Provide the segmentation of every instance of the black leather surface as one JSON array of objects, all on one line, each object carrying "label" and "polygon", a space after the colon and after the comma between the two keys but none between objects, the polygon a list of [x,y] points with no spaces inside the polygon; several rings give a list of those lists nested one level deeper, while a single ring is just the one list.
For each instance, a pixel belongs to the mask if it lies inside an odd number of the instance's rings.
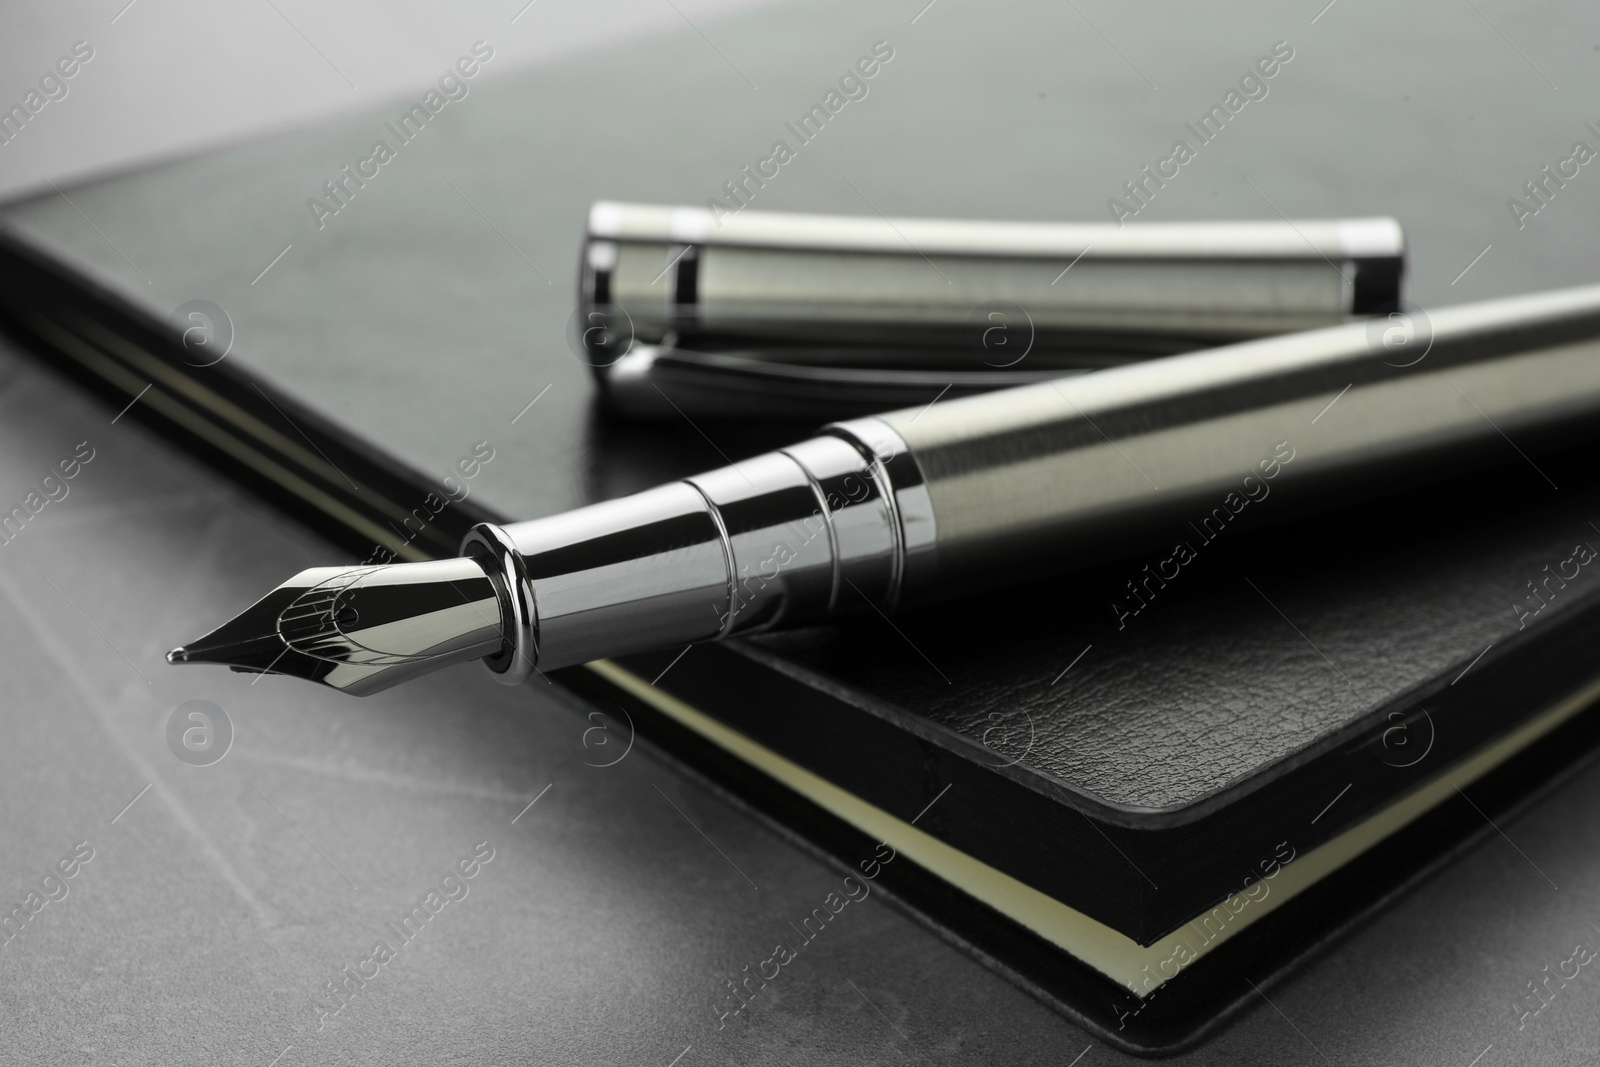
[{"label": "black leather surface", "polygon": [[[1525,585],[1600,536],[1587,524],[1596,499],[1590,464],[1595,445],[1587,441],[1543,464],[1566,484],[1559,494],[1522,462],[1439,491],[1359,500],[1329,514],[1240,535],[1234,544],[1206,546],[1207,557],[1119,630],[1109,602],[1130,600],[1119,585],[1153,557],[1132,557],[1067,581],[1044,579],[956,606],[976,622],[952,621],[953,611],[917,611],[898,621],[901,639],[880,618],[862,618],[842,627],[760,636],[751,643],[889,700],[994,751],[996,765],[1017,758],[1017,769],[1122,810],[1133,826],[1189,821],[1264,784],[1288,757],[1306,761],[1351,722],[1435,681],[1490,666],[1526,630],[1512,604],[1532,601]],[[1546,625],[1600,586],[1584,568],[1531,623]],[[1495,515],[1485,515],[1483,499],[1497,500]],[[1531,709],[1506,707],[1507,718]]]},{"label": "black leather surface", "polygon": [[[950,843],[1147,943],[1221,900],[1282,841],[1306,852],[1465,758],[1484,743],[1592,681],[1594,642],[1600,638],[1600,588],[1581,573],[1522,631],[1493,588],[1587,549],[1585,505],[1595,500],[1590,444],[1581,441],[1563,455],[1540,458],[1566,489],[1558,495],[1521,465],[1489,471],[1464,488],[1362,501],[1354,522],[1337,516],[1265,529],[1223,548],[1150,612],[1153,640],[1127,640],[1102,618],[1086,624],[1070,607],[1097,602],[1092,577],[1046,586],[1030,604],[1019,591],[950,606],[981,621],[957,627],[939,610],[906,614],[892,627],[882,618],[753,639],[742,652],[709,647],[630,658],[626,666],[762,742],[891,812],[913,813],[952,790],[918,825]],[[1050,765],[1065,755],[1078,775],[1127,776],[1144,797],[1217,768],[1260,762],[1198,802],[1157,810],[1107,807],[1106,792],[1080,791]],[[1303,711],[1342,701],[1355,712],[1336,732],[1306,739],[1289,760],[1271,756],[1272,745],[1308,728]],[[1472,625],[1485,630],[1474,650],[1441,668],[1425,657]],[[1036,672],[1052,646],[1082,649],[1093,648],[1059,681]],[[1475,515],[1478,491],[1502,503],[1507,519],[1483,524]],[[1100,677],[1081,688],[1068,685],[1096,651]],[[1195,678],[1235,691],[1227,701],[1196,695]],[[1270,601],[1251,584],[1265,574],[1274,576]]]}]

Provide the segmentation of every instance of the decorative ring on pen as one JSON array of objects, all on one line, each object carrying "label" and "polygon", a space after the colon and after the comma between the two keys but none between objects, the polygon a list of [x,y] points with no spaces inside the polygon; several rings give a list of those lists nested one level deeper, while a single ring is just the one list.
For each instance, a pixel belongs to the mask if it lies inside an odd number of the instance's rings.
[{"label": "decorative ring on pen", "polygon": [[521,685],[536,671],[538,655],[538,627],[537,604],[520,555],[507,534],[497,525],[482,523],[472,528],[463,541],[462,553],[475,559],[483,566],[501,593],[503,646],[499,652],[483,659],[497,680],[507,685]]},{"label": "decorative ring on pen", "polygon": [[845,440],[859,452],[884,496],[894,542],[889,588],[884,603],[885,610],[894,611],[904,601],[920,598],[935,570],[936,544],[936,522],[923,470],[903,437],[889,423],[875,416],[833,423],[824,427],[822,432]]}]

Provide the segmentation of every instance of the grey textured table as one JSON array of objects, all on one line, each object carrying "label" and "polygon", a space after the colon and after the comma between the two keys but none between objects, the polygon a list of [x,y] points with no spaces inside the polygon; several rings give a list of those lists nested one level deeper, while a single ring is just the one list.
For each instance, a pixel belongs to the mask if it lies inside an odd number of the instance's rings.
[{"label": "grey textured table", "polygon": [[[166,670],[160,653],[299,567],[334,561],[326,546],[30,363],[0,363],[0,504],[9,511],[84,440],[96,456],[0,553],[4,675],[0,884],[11,901],[59,887],[0,949],[0,1062],[236,1063],[543,1062],[672,1064],[830,1062],[1106,1063],[1120,1059],[877,896],[853,907],[724,1030],[710,1005],[844,874],[639,746],[612,768],[590,767],[584,712],[536,689],[510,693],[475,670],[456,670],[360,703],[278,679]],[[1594,280],[1588,165],[1519,231],[1504,202],[1586,133],[1597,47],[1558,10],[1457,6],[1200,9],[1038,8],[1009,20],[948,0],[926,11],[795,6],[709,28],[762,88],[756,94],[688,29],[655,47],[567,63],[527,77],[537,95],[507,110],[466,102],[392,170],[343,215],[311,230],[303,199],[370,141],[372,121],[347,122],[294,142],[299,179],[265,190],[251,181],[285,144],[253,145],[199,164],[220,194],[192,211],[177,210],[162,172],[74,198],[122,252],[64,202],[36,204],[23,221],[115,284],[166,306],[205,296],[229,308],[250,361],[288,390],[344,373],[324,353],[347,352],[387,371],[332,413],[418,464],[452,460],[488,426],[507,456],[520,442],[505,420],[550,381],[540,418],[566,426],[571,463],[491,465],[479,489],[503,509],[550,512],[650,477],[639,463],[620,482],[591,464],[585,375],[562,341],[576,228],[595,195],[702,202],[879,37],[899,49],[872,89],[757,202],[764,207],[998,216],[1090,218],[1279,39],[1297,56],[1140,218],[1396,213],[1415,240],[1413,293],[1423,304]],[[1515,1002],[1582,943],[1600,946],[1600,777],[1588,771],[1483,842],[1181,1063],[1580,1063],[1600,1054],[1600,983],[1587,967],[1520,1029]],[[384,368],[389,332],[414,325],[347,314],[350,296],[392,282],[377,264],[411,279],[383,299],[433,302],[438,350],[525,389],[449,392],[446,363]],[[320,1029],[316,1001],[418,902],[483,840],[495,856]],[[223,707],[238,735],[227,757],[203,769],[178,761],[165,736],[174,709],[197,698]],[[487,292],[457,284],[480,244],[455,238],[481,211],[509,235]],[[505,127],[528,138],[516,166],[480,171],[451,150],[492,142]],[[232,276],[183,257],[196,242],[238,253]],[[40,880],[81,841],[95,852],[70,880]],[[417,220],[410,232],[377,225],[399,215]]]}]

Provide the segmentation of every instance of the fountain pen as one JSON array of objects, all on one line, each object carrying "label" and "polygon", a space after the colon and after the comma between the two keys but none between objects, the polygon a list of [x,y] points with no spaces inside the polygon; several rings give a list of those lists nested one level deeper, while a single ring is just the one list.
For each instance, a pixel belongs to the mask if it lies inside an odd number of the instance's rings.
[{"label": "fountain pen", "polygon": [[457,559],[305,570],[215,631],[169,654],[169,660],[297,676],[362,696],[455,662],[481,658],[508,685],[541,671],[619,655],[827,620],[847,611],[895,608],[1007,583],[1025,596],[1042,575],[1173,541],[1293,482],[1313,487],[1315,507],[1336,507],[1402,464],[1456,474],[1488,448],[1507,450],[1538,428],[1591,424],[1600,410],[1600,285],[1436,309],[1402,311],[1361,322],[1258,340],[842,422],[798,444],[643,492],[532,521],[472,528]]}]

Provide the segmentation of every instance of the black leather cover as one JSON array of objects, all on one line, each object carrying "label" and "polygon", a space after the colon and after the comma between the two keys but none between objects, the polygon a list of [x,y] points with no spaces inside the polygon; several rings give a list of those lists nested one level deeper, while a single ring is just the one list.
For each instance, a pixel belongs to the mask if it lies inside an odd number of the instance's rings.
[{"label": "black leather cover", "polygon": [[[913,814],[952,782],[952,792],[918,826],[1144,942],[1154,941],[1224,898],[1284,841],[1305,853],[1593,679],[1592,649],[1600,638],[1600,585],[1586,567],[1523,629],[1515,604],[1536,604],[1525,584],[1600,543],[1587,519],[1600,495],[1587,468],[1593,445],[1582,441],[1560,456],[1540,456],[1546,471],[1564,483],[1560,496],[1524,466],[1489,472],[1474,483],[1504,504],[1506,519],[1484,523],[1474,494],[1461,487],[1366,500],[1313,520],[1284,523],[1224,547],[1120,632],[1107,603],[1137,561],[899,616],[893,626],[870,614],[839,626],[757,637],[728,648],[692,648],[657,683],[891,812]],[[647,679],[665,670],[678,650],[624,661]]]}]

